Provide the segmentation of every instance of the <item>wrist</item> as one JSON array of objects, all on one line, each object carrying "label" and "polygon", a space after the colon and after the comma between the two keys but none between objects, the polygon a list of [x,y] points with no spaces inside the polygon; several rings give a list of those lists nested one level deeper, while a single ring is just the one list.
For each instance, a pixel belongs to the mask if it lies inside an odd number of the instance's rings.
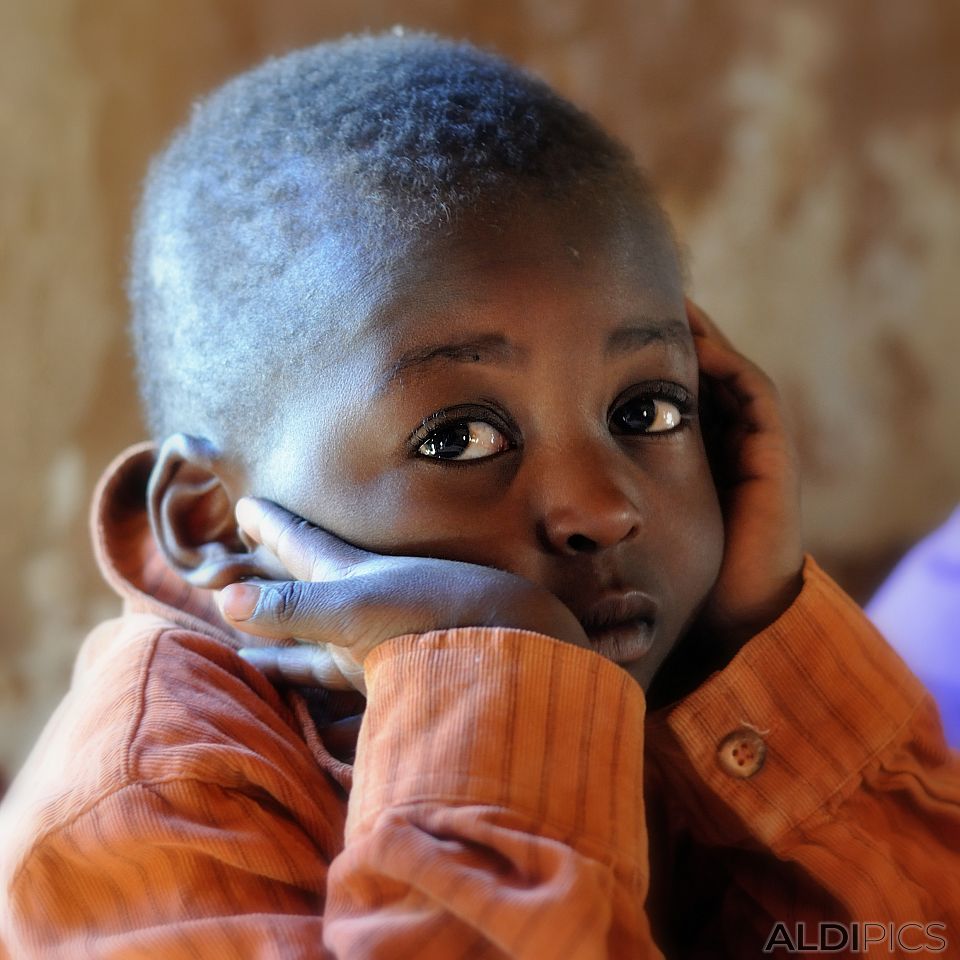
[{"label": "wrist", "polygon": [[796,571],[784,576],[750,607],[740,612],[739,616],[726,622],[719,621],[715,624],[709,624],[716,632],[725,656],[724,665],[753,637],[765,630],[782,616],[793,604],[800,594],[803,587],[802,565]]},{"label": "wrist", "polygon": [[783,616],[797,600],[803,588],[803,567],[782,579],[765,597],[735,618],[718,616],[714,609],[705,610],[669,654],[655,675],[647,692],[649,710],[656,710],[683,699],[699,687],[711,676],[725,668],[752,638],[762,633]]}]

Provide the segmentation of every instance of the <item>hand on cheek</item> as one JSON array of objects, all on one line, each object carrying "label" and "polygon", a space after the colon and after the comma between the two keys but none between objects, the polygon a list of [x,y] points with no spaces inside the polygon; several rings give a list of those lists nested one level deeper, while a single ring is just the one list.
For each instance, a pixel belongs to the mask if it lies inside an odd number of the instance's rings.
[{"label": "hand on cheek", "polygon": [[803,558],[800,524],[799,473],[795,448],[785,424],[781,401],[773,383],[758,367],[739,353],[702,310],[688,300],[687,311],[711,408],[706,418],[715,420],[713,437],[707,437],[724,517],[725,549],[719,577],[702,613],[701,626],[719,636],[729,650],[734,653],[742,643],[777,619],[800,593]]},{"label": "hand on cheek", "polygon": [[227,586],[219,595],[220,611],[230,625],[249,634],[277,640],[297,637],[301,646],[250,647],[242,655],[276,681],[335,689],[355,688],[365,693],[364,661],[377,647],[393,637],[464,626],[510,627],[538,632],[584,647],[590,644],[574,614],[550,592],[518,576],[484,566],[434,558],[385,556],[357,548],[269,501],[245,498],[237,504],[237,520],[246,538],[267,550],[291,576],[287,581],[246,581]]}]

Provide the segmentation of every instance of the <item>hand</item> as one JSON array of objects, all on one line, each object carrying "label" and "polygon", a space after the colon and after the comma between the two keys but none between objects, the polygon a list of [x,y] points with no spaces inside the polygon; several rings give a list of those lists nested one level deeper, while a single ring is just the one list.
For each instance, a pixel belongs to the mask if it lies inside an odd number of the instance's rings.
[{"label": "hand", "polygon": [[276,558],[292,579],[283,581],[247,581],[227,586],[219,595],[220,610],[229,624],[250,634],[279,640],[293,637],[306,642],[300,646],[245,649],[243,656],[274,680],[335,689],[353,688],[365,692],[363,666],[367,656],[383,642],[397,636],[465,626],[502,626],[536,631],[586,648],[590,644],[573,613],[552,593],[516,575],[483,566],[434,558],[383,556],[354,547],[268,500],[245,498],[238,502],[236,513],[239,526],[249,538]]},{"label": "hand", "polygon": [[778,618],[796,598],[802,586],[803,553],[800,523],[799,470],[795,448],[785,423],[781,401],[773,382],[756,365],[739,353],[699,307],[687,300],[687,312],[698,355],[703,386],[701,421],[723,513],[725,532],[724,554],[718,579],[694,627],[663,664],[649,692],[648,700],[654,708],[684,696],[714,671],[725,666],[746,641]]},{"label": "hand", "polygon": [[707,384],[715,420],[715,435],[708,438],[725,523],[725,546],[720,575],[702,615],[704,623],[736,640],[743,641],[776,620],[800,593],[803,558],[800,516],[799,471],[795,447],[787,428],[779,394],[771,379],[749,360],[739,353],[699,307],[687,300],[688,316],[699,358],[701,374]]}]

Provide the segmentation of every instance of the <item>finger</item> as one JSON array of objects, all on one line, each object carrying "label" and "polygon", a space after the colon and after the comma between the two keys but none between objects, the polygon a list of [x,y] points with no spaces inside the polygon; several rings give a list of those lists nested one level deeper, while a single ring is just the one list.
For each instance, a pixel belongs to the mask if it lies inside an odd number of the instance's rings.
[{"label": "finger", "polygon": [[782,405],[778,390],[770,378],[758,367],[736,351],[714,340],[704,339],[697,342],[696,346],[701,373],[711,379],[718,382],[727,393],[739,406],[737,417],[745,428],[751,431],[770,430],[781,427],[784,420]]},{"label": "finger", "polygon": [[772,380],[754,363],[738,351],[705,311],[687,297],[686,306],[691,331],[695,334],[695,344],[701,372],[721,384],[724,392],[743,408],[750,408],[755,427],[781,421],[783,412],[780,401],[780,394]]},{"label": "finger", "polygon": [[363,718],[363,714],[356,714],[331,723],[323,727],[318,727],[324,746],[335,757],[351,762],[355,759],[357,741]]},{"label": "finger", "polygon": [[245,497],[239,500],[236,507],[236,515],[239,526],[250,537],[273,553],[294,578],[301,580],[323,581],[335,579],[346,575],[347,571],[365,558],[367,554],[282,507],[265,499]]},{"label": "finger", "polygon": [[688,321],[692,332],[696,338],[707,338],[715,340],[729,349],[734,349],[732,343],[705,311],[687,297],[685,303]]},{"label": "finger", "polygon": [[216,597],[222,616],[235,627],[253,635],[280,640],[299,637],[315,644],[330,643],[349,645],[350,635],[345,622],[346,613],[358,599],[355,586],[349,596],[344,596],[337,581],[319,582],[296,580],[277,581],[250,580],[227,585]]},{"label": "finger", "polygon": [[267,676],[272,682],[339,690],[356,689],[347,679],[326,647],[311,645],[288,647],[261,647],[243,648],[237,652],[242,658]]}]

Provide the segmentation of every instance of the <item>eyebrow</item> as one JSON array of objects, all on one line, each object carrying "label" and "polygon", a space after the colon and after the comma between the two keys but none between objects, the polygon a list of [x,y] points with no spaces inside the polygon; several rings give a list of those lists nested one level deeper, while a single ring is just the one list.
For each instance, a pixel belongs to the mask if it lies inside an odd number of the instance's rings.
[{"label": "eyebrow", "polygon": [[[405,372],[413,368],[420,370],[439,360],[463,363],[489,363],[503,365],[518,365],[526,359],[528,351],[514,344],[501,334],[468,336],[460,340],[418,348],[404,353],[386,369],[381,388],[386,389]],[[608,356],[621,356],[657,343],[678,347],[689,353],[693,352],[692,337],[686,324],[674,319],[663,320],[641,317],[611,331],[607,339],[604,352]]]},{"label": "eyebrow", "polygon": [[692,335],[687,324],[675,319],[658,319],[643,317],[613,330],[608,337],[605,349],[606,356],[617,356],[646,347],[653,343],[660,343],[680,348],[686,352],[693,352]]},{"label": "eyebrow", "polygon": [[383,384],[384,388],[397,379],[405,371],[415,367],[422,368],[440,359],[444,359],[462,363],[477,363],[484,362],[505,365],[514,365],[524,361],[527,351],[510,342],[506,337],[500,334],[491,334],[478,336],[469,336],[461,340],[415,349],[403,354],[386,370]]}]

